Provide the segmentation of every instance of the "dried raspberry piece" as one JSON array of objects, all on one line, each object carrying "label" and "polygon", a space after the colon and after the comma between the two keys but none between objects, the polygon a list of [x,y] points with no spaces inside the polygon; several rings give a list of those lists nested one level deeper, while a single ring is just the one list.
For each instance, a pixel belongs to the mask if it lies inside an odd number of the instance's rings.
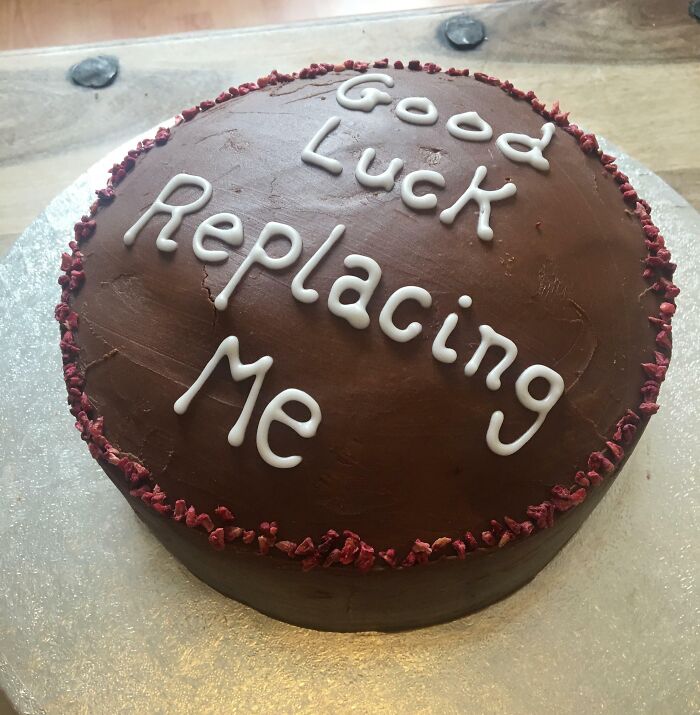
[{"label": "dried raspberry piece", "polygon": [[615,464],[619,464],[624,457],[624,452],[623,448],[619,445],[611,441],[607,441],[606,444],[613,457]]},{"label": "dried raspberry piece", "polygon": [[412,551],[417,554],[426,554],[429,556],[432,552],[431,545],[417,538],[412,546]]},{"label": "dried raspberry piece", "polygon": [[587,476],[593,487],[598,486],[603,482],[603,478],[597,471],[592,470],[587,473]]},{"label": "dried raspberry piece", "polygon": [[649,380],[645,382],[640,391],[644,397],[646,402],[655,402],[658,396],[660,389],[659,383],[653,380]]},{"label": "dried raspberry piece", "polygon": [[241,537],[243,533],[243,529],[240,527],[228,526],[224,526],[224,535],[226,543],[232,542],[236,540]]},{"label": "dried raspberry piece", "polygon": [[255,540],[256,534],[254,530],[244,530],[242,539],[243,543],[247,544],[251,544]]},{"label": "dried raspberry piece", "polygon": [[497,537],[505,531],[505,527],[496,520],[491,520],[490,522],[491,532]]},{"label": "dried raspberry piece", "polygon": [[292,541],[279,541],[275,543],[275,548],[276,548],[286,554],[290,558],[294,558],[297,547],[296,543]]},{"label": "dried raspberry piece", "polygon": [[520,524],[513,519],[505,515],[504,520],[509,531],[510,531],[515,535],[519,535],[521,528]]},{"label": "dried raspberry piece", "polygon": [[323,562],[322,567],[324,568],[328,568],[334,564],[339,562],[341,553],[341,549],[335,548],[330,551]]},{"label": "dried raspberry piece", "polygon": [[[355,567],[362,573],[367,573],[373,567],[375,559],[374,553],[374,549],[370,546],[363,542],[360,543],[359,552],[354,563]],[[338,558],[340,561],[340,553]]]},{"label": "dried raspberry piece", "polygon": [[225,522],[231,522],[235,521],[235,517],[231,511],[227,507],[223,506],[217,506],[214,511],[215,515],[220,519]]},{"label": "dried raspberry piece", "polygon": [[400,565],[404,568],[410,568],[416,564],[417,558],[415,552],[410,551]]},{"label": "dried raspberry piece", "polygon": [[339,535],[337,531],[330,529],[321,537],[321,541],[317,548],[321,554],[327,554],[333,547],[334,542],[339,539]]},{"label": "dried raspberry piece", "polygon": [[321,561],[321,556],[316,552],[302,560],[302,569],[304,572],[308,572],[319,565]]},{"label": "dried raspberry piece", "polygon": [[393,65],[394,69],[400,70],[404,69],[404,65],[402,61],[398,60],[396,61],[395,61]]},{"label": "dried raspberry piece", "polygon": [[315,545],[311,537],[306,537],[298,546],[295,551],[295,556],[307,556],[315,551]]},{"label": "dried raspberry piece", "polygon": [[156,502],[152,502],[151,505],[152,508],[162,515],[169,515],[173,509],[172,505]]},{"label": "dried raspberry piece", "polygon": [[604,473],[605,474],[609,474],[613,472],[615,468],[612,462],[606,458],[603,452],[597,451],[589,454],[588,465],[589,469]]},{"label": "dried raspberry piece", "polygon": [[270,549],[275,543],[275,537],[263,535],[258,536],[258,541],[259,553],[262,555],[266,555],[269,553]]},{"label": "dried raspberry piece", "polygon": [[467,547],[468,551],[473,551],[479,548],[478,542],[472,532],[468,531],[465,534],[464,541]]},{"label": "dried raspberry piece", "polygon": [[185,522],[188,527],[193,528],[197,526],[197,515],[194,506],[190,506],[185,516]]},{"label": "dried raspberry piece", "polygon": [[545,501],[538,505],[532,505],[527,508],[526,512],[527,516],[534,521],[538,528],[543,529],[552,527],[554,522],[554,506],[550,501]]},{"label": "dried raspberry piece", "polygon": [[498,542],[498,547],[501,548],[514,539],[515,537],[511,531],[505,530],[501,536]]},{"label": "dried raspberry piece", "polygon": [[551,489],[554,506],[557,511],[564,512],[582,502],[586,496],[586,489],[580,488],[572,492],[563,485],[557,485]]},{"label": "dried raspberry piece", "polygon": [[654,363],[643,363],[641,366],[650,377],[660,382],[664,380],[667,369],[667,366],[658,365]]},{"label": "dried raspberry piece", "polygon": [[384,58],[380,60],[376,60],[373,64],[373,68],[387,68],[389,63],[389,62],[388,58]]},{"label": "dried raspberry piece", "polygon": [[278,529],[277,523],[273,521],[274,522],[262,522],[259,526],[260,531],[266,536],[271,537],[276,537]]},{"label": "dried raspberry piece", "polygon": [[192,120],[199,112],[199,108],[196,106],[190,108],[182,110],[181,114],[183,118],[186,122]]},{"label": "dried raspberry piece", "polygon": [[217,528],[210,533],[208,539],[213,548],[219,551],[223,550],[225,547],[225,541],[224,532],[223,528]]},{"label": "dried raspberry piece", "polygon": [[378,556],[386,562],[391,568],[396,568],[397,564],[396,552],[394,548],[390,548],[385,551],[380,551]]},{"label": "dried raspberry piece", "polygon": [[433,552],[440,551],[444,549],[451,544],[452,540],[448,537],[440,537],[434,541],[431,547]]},{"label": "dried raspberry piece", "polygon": [[466,546],[463,540],[456,539],[452,541],[452,546],[457,556],[460,560],[464,560],[466,557]]},{"label": "dried raspberry piece", "polygon": [[169,140],[170,136],[170,128],[160,127],[157,131],[155,136],[154,141],[156,145],[161,146],[165,144]]},{"label": "dried raspberry piece", "polygon": [[590,480],[583,471],[577,471],[574,479],[577,484],[582,487],[587,488],[590,486]]},{"label": "dried raspberry piece", "polygon": [[196,521],[196,526],[200,527],[208,532],[212,532],[214,530],[215,526],[212,520],[208,514],[202,513],[197,516]]},{"label": "dried raspberry piece", "polygon": [[496,538],[491,531],[482,531],[481,535],[482,540],[487,546],[491,547],[497,544]]},{"label": "dried raspberry piece", "polygon": [[417,71],[421,71],[423,68],[419,60],[412,60],[408,62],[408,69],[410,70]]},{"label": "dried raspberry piece", "polygon": [[353,538],[353,536],[347,536],[344,544],[341,550],[341,554],[339,560],[341,564],[348,565],[353,562],[359,550],[360,542],[359,538]]},{"label": "dried raspberry piece", "polygon": [[521,533],[522,536],[527,537],[534,533],[535,528],[532,522],[528,520],[520,523]]},{"label": "dried raspberry piece", "polygon": [[661,407],[656,403],[649,402],[645,402],[640,404],[638,409],[646,416],[650,416],[656,413]]}]

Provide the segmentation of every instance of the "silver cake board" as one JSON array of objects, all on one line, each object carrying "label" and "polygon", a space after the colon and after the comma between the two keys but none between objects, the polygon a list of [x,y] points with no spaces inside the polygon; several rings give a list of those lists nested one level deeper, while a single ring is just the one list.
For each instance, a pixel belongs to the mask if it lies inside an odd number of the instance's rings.
[{"label": "silver cake board", "polygon": [[658,176],[608,146],[641,194],[648,200],[678,264],[679,310],[674,322],[674,358],[660,397],[662,407],[605,499],[561,553],[525,588],[489,609],[447,624],[405,633],[332,634],[301,629],[269,619],[212,591],[183,568],[142,525],[80,441],[67,409],[53,308],[58,299],[58,267],[74,223],[92,201],[94,189],[105,184],[106,170],[135,140],[106,157],[54,199],[21,236],[0,266],[0,348],[1,352],[0,463],[0,685],[20,712],[75,713],[307,712],[574,713],[698,712],[700,705],[697,683],[698,639],[698,495],[700,364],[700,263],[698,253],[700,215]]}]

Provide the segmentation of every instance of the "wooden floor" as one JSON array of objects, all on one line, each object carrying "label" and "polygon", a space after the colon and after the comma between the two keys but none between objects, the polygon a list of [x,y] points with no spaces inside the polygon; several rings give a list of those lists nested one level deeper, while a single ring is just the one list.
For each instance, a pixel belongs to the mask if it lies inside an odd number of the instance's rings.
[{"label": "wooden floor", "polygon": [[[216,30],[293,22],[343,16],[449,6],[456,3],[445,0],[82,0],[0,0],[0,51],[26,48],[89,43],[197,31]],[[467,0],[457,5],[462,6],[486,0]]]}]

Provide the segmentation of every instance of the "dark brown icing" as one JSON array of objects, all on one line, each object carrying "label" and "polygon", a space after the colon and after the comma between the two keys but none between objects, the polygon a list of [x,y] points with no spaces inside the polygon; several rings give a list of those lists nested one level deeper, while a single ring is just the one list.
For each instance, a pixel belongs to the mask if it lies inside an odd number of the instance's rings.
[{"label": "dark brown icing", "polygon": [[[103,212],[86,255],[87,282],[76,303],[85,366],[116,348],[116,354],[87,368],[88,392],[109,426],[111,440],[149,465],[162,487],[211,512],[219,503],[232,504],[243,522],[275,518],[295,540],[340,524],[382,547],[479,528],[498,515],[522,513],[523,507],[546,496],[551,485],[574,473],[638,395],[642,368],[653,334],[646,317],[655,312],[652,297],[644,299],[638,266],[644,252],[638,223],[626,214],[614,182],[560,130],[546,152],[552,167],[548,175],[505,159],[492,143],[466,143],[449,136],[441,120],[433,128],[407,125],[382,106],[369,113],[343,110],[333,96],[344,75],[320,78],[248,95],[181,126],[167,145],[137,166],[118,192],[119,201]],[[376,146],[380,163],[398,155],[407,169],[432,168],[446,176],[439,206],[449,206],[465,189],[476,166],[483,163],[489,171],[486,187],[495,189],[510,178],[518,187],[517,197],[494,204],[491,221],[495,236],[492,245],[478,240],[471,205],[451,227],[440,224],[434,211],[423,215],[406,208],[396,191],[372,193],[357,184],[352,172],[363,147]],[[224,313],[215,312],[209,296],[221,291],[266,221],[286,221],[301,233],[308,258],[339,221],[347,225],[346,235],[310,279],[322,299],[304,306],[293,299],[288,285],[302,263],[278,274],[254,268],[241,284]],[[395,96],[429,96],[444,118],[474,108],[499,132],[516,131],[538,136],[542,118],[490,87],[460,78],[396,72]],[[244,446],[233,450],[225,439],[248,389],[233,385],[223,363],[185,417],[175,415],[171,404],[193,381],[226,335],[238,335],[245,362],[270,354],[276,362],[266,379]],[[534,419],[512,396],[519,370],[536,361],[562,373],[568,389],[537,435],[516,455],[501,458],[487,450],[484,437],[491,411],[500,408],[508,415],[503,439],[520,435]],[[287,387],[303,388],[320,403],[324,418],[315,438],[304,441],[283,427],[271,440],[280,453],[301,453],[303,464],[289,472],[264,465],[253,444],[254,428],[265,401]],[[165,220],[153,219],[129,250],[121,242],[124,233],[174,174],[182,171],[208,178],[215,190],[205,210],[187,217],[175,237],[181,246],[173,256],[156,251],[155,238]],[[368,254],[383,267],[383,279],[368,308],[374,322],[361,332],[329,313],[324,300],[348,253]],[[221,211],[233,211],[242,219],[247,243],[223,265],[202,265],[190,250],[191,237],[200,219]],[[483,381],[488,363],[471,379],[461,369],[478,343],[477,326],[485,322],[515,341],[520,353],[498,393],[489,392]],[[433,294],[433,307],[427,311],[406,304],[396,318],[423,320],[423,335],[408,344],[395,344],[378,329],[378,312],[392,290],[415,283]],[[301,148],[331,113],[344,121],[322,148],[346,167],[338,178],[300,161]],[[458,350],[458,363],[443,366],[432,359],[429,346],[447,312],[463,314],[450,343]],[[471,310],[458,310],[456,299],[465,292],[474,299]]]},{"label": "dark brown icing", "polygon": [[[220,503],[232,507],[242,524],[276,519],[286,539],[317,538],[329,528],[351,529],[379,549],[391,546],[406,552],[417,537],[427,540],[486,529],[493,518],[524,519],[526,506],[546,500],[553,484],[570,482],[592,451],[602,448],[627,408],[636,405],[655,337],[646,317],[658,312],[658,302],[641,279],[640,263],[645,255],[642,228],[626,208],[613,177],[559,128],[545,154],[552,168],[546,174],[504,158],[493,142],[462,142],[448,135],[444,122],[453,114],[476,109],[498,134],[511,130],[538,137],[543,120],[526,105],[469,78],[383,70],[396,78],[393,97],[427,96],[437,105],[441,119],[431,128],[401,123],[390,106],[378,106],[370,113],[346,111],[335,102],[335,88],[349,76],[333,74],[258,91],[214,109],[177,128],[168,144],[141,160],[116,192],[118,201],[100,211],[95,234],[84,248],[87,281],[72,304],[80,316],[80,363],[95,410],[105,417],[109,441],[146,464],[167,494],[211,514]],[[377,149],[374,173],[398,156],[406,162],[402,174],[426,167],[443,173],[447,188],[436,191],[439,210],[452,204],[468,185],[478,164],[489,168],[484,188],[493,189],[512,179],[518,195],[492,205],[493,243],[478,240],[473,203],[448,227],[439,222],[436,211],[416,212],[403,205],[398,192],[370,192],[352,174],[364,147]],[[242,447],[232,449],[225,439],[248,393],[249,383],[234,385],[223,362],[185,416],[175,415],[172,405],[198,375],[223,338],[232,333],[240,339],[242,359],[248,363],[266,354],[274,358]],[[511,457],[496,456],[486,447],[485,434],[492,411],[505,411],[504,442],[526,431],[535,416],[516,402],[513,385],[520,372],[531,363],[545,364],[561,373],[567,390],[531,441]],[[212,181],[214,195],[203,211],[186,217],[175,237],[180,247],[171,256],[156,250],[155,238],[166,217],[153,219],[128,249],[122,237],[172,176],[183,171]],[[279,454],[301,454],[303,463],[290,471],[266,466],[255,449],[255,428],[266,401],[288,386],[303,389],[319,402],[324,417],[315,437],[307,440],[276,424],[270,442]],[[221,291],[268,220],[288,223],[299,231],[305,244],[302,258],[290,269],[274,273],[256,267],[246,276],[222,314],[210,300]],[[325,302],[332,282],[345,272],[342,259],[352,252],[370,256],[382,266],[382,280],[369,305],[371,327],[359,331],[330,313]],[[201,264],[190,249],[193,232],[201,219],[226,210],[243,219],[246,241],[223,265]],[[486,388],[483,377],[501,356],[492,350],[475,377],[465,378],[462,369],[479,342],[478,326],[486,323],[515,342],[520,353],[495,393]],[[396,311],[397,324],[420,320],[424,332],[409,344],[394,343],[379,330],[378,315],[388,295],[403,285],[421,285],[434,297],[430,310],[409,302]],[[348,226],[344,237],[307,281],[321,296],[312,306],[295,301],[289,287],[294,275],[339,222]],[[301,162],[301,150],[327,117],[341,116],[341,126],[323,143],[323,151],[344,164],[340,177]],[[446,366],[431,358],[431,342],[448,312],[461,314],[449,344],[458,352],[458,362]],[[474,302],[468,310],[457,307],[457,298],[467,292]],[[183,203],[195,193],[180,192]]]}]

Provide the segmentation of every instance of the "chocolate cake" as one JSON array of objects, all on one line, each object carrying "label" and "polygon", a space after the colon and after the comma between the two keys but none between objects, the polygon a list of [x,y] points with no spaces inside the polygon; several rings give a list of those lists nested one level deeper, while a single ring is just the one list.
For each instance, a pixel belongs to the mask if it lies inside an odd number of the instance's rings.
[{"label": "chocolate cake", "polygon": [[62,298],[56,309],[70,409],[93,456],[164,545],[204,582],[268,615],[302,626],[342,631],[408,628],[445,621],[490,604],[525,584],[559,551],[602,497],[654,412],[671,353],[671,317],[675,311],[674,265],[645,202],[592,135],[569,122],[567,113],[490,76],[426,63],[317,63],[295,74],[273,73],[188,109],[117,163],[63,257]]}]

